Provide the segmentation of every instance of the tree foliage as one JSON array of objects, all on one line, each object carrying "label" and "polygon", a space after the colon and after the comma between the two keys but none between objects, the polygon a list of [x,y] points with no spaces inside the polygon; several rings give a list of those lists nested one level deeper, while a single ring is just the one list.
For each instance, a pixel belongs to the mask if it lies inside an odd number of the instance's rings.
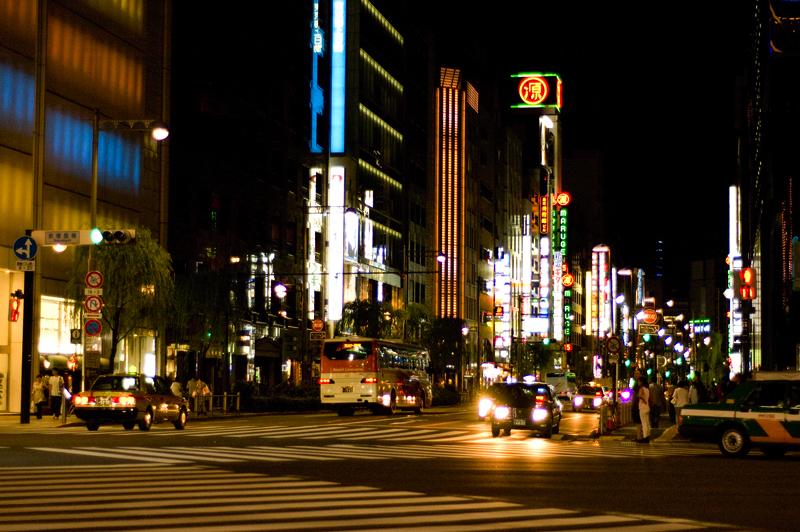
[{"label": "tree foliage", "polygon": [[102,319],[104,330],[110,332],[111,350],[109,354],[110,365],[113,369],[119,342],[138,329],[157,329],[164,324],[172,307],[173,293],[172,262],[169,253],[156,242],[146,228],[136,228],[136,239],[130,243],[117,245],[107,244],[79,246],[76,250],[71,276],[67,286],[67,298],[73,302],[73,316],[79,316],[83,310],[86,271],[98,271],[104,276]]},{"label": "tree foliage", "polygon": [[394,325],[397,318],[397,314],[388,303],[382,303],[364,300],[346,303],[343,308],[342,318],[337,324],[335,333],[340,336],[353,335],[378,338],[388,338],[393,336]]},{"label": "tree foliage", "polygon": [[459,364],[459,358],[464,348],[464,338],[462,332],[463,320],[456,318],[435,318],[424,333],[423,344],[428,348],[431,358],[431,365],[435,374],[440,375],[448,373],[448,366],[455,369]]},{"label": "tree foliage", "polygon": [[167,325],[175,341],[187,344],[194,350],[204,355],[210,350],[215,349],[221,352],[225,351],[229,324],[238,322],[239,317],[232,303],[231,292],[233,287],[231,275],[226,272],[209,271],[177,276],[175,282],[174,308]]}]

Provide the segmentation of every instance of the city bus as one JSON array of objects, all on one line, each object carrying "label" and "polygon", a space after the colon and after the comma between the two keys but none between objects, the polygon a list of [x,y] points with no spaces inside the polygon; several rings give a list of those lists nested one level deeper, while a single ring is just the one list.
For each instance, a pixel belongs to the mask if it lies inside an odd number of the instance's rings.
[{"label": "city bus", "polygon": [[425,348],[393,340],[361,337],[339,337],[325,340],[320,362],[320,393],[322,405],[336,410],[340,416],[352,415],[356,408],[370,409],[374,414],[386,413],[391,415],[397,410],[411,410],[420,415],[424,409],[432,404],[432,387],[427,372],[430,362],[429,353]]}]

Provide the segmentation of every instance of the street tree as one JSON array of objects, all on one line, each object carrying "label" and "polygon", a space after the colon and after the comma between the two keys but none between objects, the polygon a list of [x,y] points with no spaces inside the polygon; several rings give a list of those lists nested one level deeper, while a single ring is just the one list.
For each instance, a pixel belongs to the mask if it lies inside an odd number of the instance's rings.
[{"label": "street tree", "polygon": [[395,313],[389,304],[364,300],[345,303],[343,308],[341,320],[337,323],[335,331],[336,335],[354,335],[377,338],[387,338],[392,337],[393,324],[396,318]]},{"label": "street tree", "polygon": [[430,324],[423,336],[423,344],[428,348],[431,359],[431,366],[435,375],[446,375],[451,374],[455,377],[457,373],[461,368],[461,361],[464,351],[464,337],[462,333],[463,321],[457,318],[435,318]]},{"label": "street tree", "polygon": [[119,343],[139,329],[160,329],[166,321],[172,308],[173,292],[172,262],[169,253],[153,239],[149,230],[145,228],[136,228],[136,238],[130,242],[123,244],[102,244],[77,247],[67,291],[68,300],[73,301],[73,316],[80,317],[83,310],[85,280],[87,271],[99,271],[104,277],[102,318],[103,328],[110,332],[110,366],[113,371]]}]

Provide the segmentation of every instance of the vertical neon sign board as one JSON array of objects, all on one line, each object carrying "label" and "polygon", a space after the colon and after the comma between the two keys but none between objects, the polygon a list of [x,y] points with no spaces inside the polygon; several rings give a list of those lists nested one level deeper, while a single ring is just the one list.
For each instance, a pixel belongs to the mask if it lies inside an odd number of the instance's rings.
[{"label": "vertical neon sign board", "polygon": [[345,44],[346,36],[346,13],[345,0],[334,0],[332,12],[332,29],[333,33],[331,59],[331,95],[330,152],[335,153],[343,153],[345,149],[345,114],[346,48]]},{"label": "vertical neon sign board", "polygon": [[322,147],[318,144],[317,133],[317,122],[324,112],[324,93],[318,83],[318,66],[319,60],[324,51],[324,37],[323,32],[319,25],[319,0],[313,0],[312,8],[311,39],[310,46],[312,50],[311,65],[312,63],[310,99],[311,118],[310,131],[309,148],[312,153],[322,153]]},{"label": "vertical neon sign board", "polygon": [[329,207],[327,226],[327,237],[329,245],[327,252],[327,280],[328,320],[339,321],[342,315],[343,301],[344,223],[344,211],[345,191],[344,184],[345,170],[343,166],[331,166],[329,170],[328,195]]}]

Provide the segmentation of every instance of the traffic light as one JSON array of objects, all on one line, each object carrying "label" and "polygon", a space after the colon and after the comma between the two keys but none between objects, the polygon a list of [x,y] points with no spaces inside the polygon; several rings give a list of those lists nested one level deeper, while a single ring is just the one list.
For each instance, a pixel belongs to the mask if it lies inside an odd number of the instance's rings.
[{"label": "traffic light", "polygon": [[115,230],[102,230],[102,238],[101,242],[107,244],[126,244],[132,242],[135,238],[135,229],[117,229]]},{"label": "traffic light", "polygon": [[739,283],[737,293],[741,300],[755,300],[757,295],[756,288],[756,269],[749,267],[740,269],[735,276],[739,278]]},{"label": "traffic light", "polygon": [[645,343],[650,342],[651,339],[651,335],[647,333],[643,334],[642,338]]},{"label": "traffic light", "polygon": [[22,299],[20,295],[18,290],[17,292],[11,293],[9,303],[8,322],[17,322],[19,318],[20,311],[20,307]]}]

